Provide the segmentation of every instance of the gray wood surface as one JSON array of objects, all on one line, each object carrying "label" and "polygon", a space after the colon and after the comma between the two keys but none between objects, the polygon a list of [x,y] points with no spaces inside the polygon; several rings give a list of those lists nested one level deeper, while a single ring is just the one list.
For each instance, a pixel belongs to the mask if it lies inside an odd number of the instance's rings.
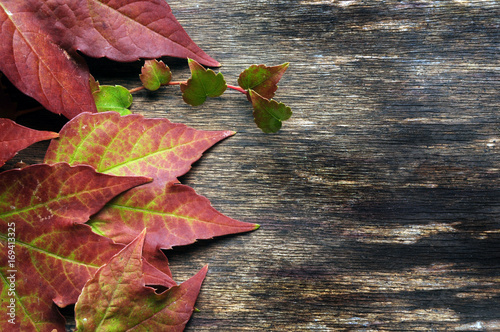
[{"label": "gray wood surface", "polygon": [[[256,232],[204,241],[167,252],[175,279],[183,282],[207,263],[209,272],[187,331],[499,331],[500,323],[500,4],[496,1],[337,1],[333,0],[275,1],[168,1],[174,13],[194,41],[220,62],[227,82],[235,85],[240,71],[253,64],[274,65],[291,62],[275,98],[291,106],[294,114],[278,134],[262,134],[253,122],[251,108],[243,95],[231,91],[196,108],[183,104],[179,88],[170,87],[153,94],[143,91],[134,95],[133,111],[151,117],[163,117],[201,129],[231,129],[239,133],[211,148],[181,181],[210,199],[216,209],[233,218],[262,225]],[[103,84],[120,84],[130,88],[140,85],[138,78],[140,63],[122,64],[90,60],[91,73]],[[46,143],[39,143],[16,157],[30,163],[41,161]],[[190,76],[185,61],[167,60],[177,81]]]}]

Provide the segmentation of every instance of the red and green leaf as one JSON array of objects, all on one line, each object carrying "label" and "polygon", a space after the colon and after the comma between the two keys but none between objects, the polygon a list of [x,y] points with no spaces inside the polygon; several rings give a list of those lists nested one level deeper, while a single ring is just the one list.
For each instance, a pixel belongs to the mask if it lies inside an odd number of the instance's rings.
[{"label": "red and green leaf", "polygon": [[283,63],[285,64],[270,67],[263,65],[252,65],[241,73],[238,79],[239,86],[246,90],[253,90],[263,97],[269,99],[273,98],[278,87],[277,85],[280,80],[287,69],[290,63]]},{"label": "red and green leaf", "polygon": [[[119,177],[97,173],[89,166],[70,166],[64,163],[51,165],[44,164],[29,166],[21,170],[11,170],[0,173],[0,244],[5,250],[0,251],[0,291],[1,297],[0,314],[6,318],[9,311],[7,304],[14,300],[16,308],[15,322],[21,331],[57,329],[64,332],[64,321],[55,308],[54,303],[62,307],[75,302],[86,281],[104,264],[124,246],[91,232],[90,226],[82,224],[93,214],[100,210],[105,203],[124,190],[148,182],[149,178],[139,177]],[[151,282],[165,281],[164,287],[170,287],[176,284],[172,281],[167,282],[169,274],[158,270],[148,263],[147,279]],[[5,319],[1,319],[0,329],[7,332],[13,326]]]},{"label": "red and green leaf", "polygon": [[291,108],[285,105],[285,104],[270,100],[261,96],[256,92],[252,90],[249,90],[250,99],[254,109],[253,113],[255,122],[262,131],[266,133],[274,133],[280,130],[282,122],[290,118],[292,114]]},{"label": "red and green leaf", "polygon": [[19,90],[40,102],[44,107],[53,112],[71,118],[82,112],[96,112],[89,84],[89,74],[88,69],[82,58],[77,54],[77,50],[91,57],[105,57],[118,61],[132,61],[142,58],[156,58],[166,56],[195,59],[209,66],[216,66],[220,64],[202,51],[190,38],[175,18],[166,2],[162,0],[137,1],[133,0],[114,1],[110,0],[28,0],[24,1],[0,0],[0,69]]},{"label": "red and green leaf", "polygon": [[20,125],[9,119],[0,118],[0,168],[8,160],[12,158],[19,151],[39,141],[46,140],[58,137],[58,134],[54,132],[34,130]]},{"label": "red and green leaf", "polygon": [[182,331],[192,314],[195,302],[207,271],[206,266],[200,272],[190,279],[178,286],[174,286],[161,294],[157,294],[153,288],[147,287],[143,275],[143,263],[142,254],[144,239],[147,233],[143,230],[136,238],[105,265],[99,269],[93,278],[88,281],[83,289],[75,308],[75,317],[78,331]]},{"label": "red and green leaf", "polygon": [[193,189],[184,185],[172,183],[165,187],[152,184],[151,185],[138,187],[123,194],[110,202],[96,215],[91,218],[90,224],[95,232],[112,239],[116,242],[125,244],[130,242],[145,228],[149,229],[144,250],[148,252],[148,256],[159,248],[168,249],[174,246],[186,245],[194,242],[198,239],[209,239],[217,236],[252,231],[257,229],[259,225],[238,221],[228,217],[215,210],[211,205],[208,199],[195,193]]},{"label": "red and green leaf", "polygon": [[145,63],[141,69],[140,79],[144,87],[149,90],[152,91],[158,90],[160,86],[168,84],[171,80],[172,75],[169,67],[165,65],[162,61],[152,60],[146,60]]},{"label": "red and green leaf", "polygon": [[212,69],[206,69],[194,60],[188,59],[189,68],[191,72],[191,76],[186,83],[181,84],[180,87],[182,92],[183,100],[187,103],[193,106],[198,106],[204,103],[207,97],[217,97],[223,94],[227,88],[225,80],[221,73],[216,74]]},{"label": "red and green leaf", "polygon": [[87,164],[95,167],[97,171],[115,175],[139,175],[151,177],[157,182],[166,183],[173,180],[189,171],[192,163],[199,159],[204,151],[219,141],[235,133],[231,131],[203,131],[190,128],[185,125],[172,123],[166,119],[149,119],[139,115],[120,116],[114,112],[93,114],[82,114],[66,124],[59,133],[59,139],[52,141],[46,154],[45,163],[67,162],[73,165],[80,164]]}]

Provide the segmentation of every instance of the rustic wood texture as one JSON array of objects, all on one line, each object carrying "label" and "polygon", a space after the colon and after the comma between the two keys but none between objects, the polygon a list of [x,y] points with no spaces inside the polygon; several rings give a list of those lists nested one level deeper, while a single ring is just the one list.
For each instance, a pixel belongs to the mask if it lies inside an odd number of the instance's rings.
[{"label": "rustic wood texture", "polygon": [[[175,279],[183,281],[207,263],[210,267],[193,316],[185,331],[500,331],[500,4],[496,1],[337,1],[333,0],[287,1],[199,1],[168,1],[174,13],[191,37],[223,65],[220,69],[229,83],[236,84],[239,73],[253,63],[273,65],[291,62],[275,98],[291,106],[294,114],[278,134],[262,134],[253,122],[251,108],[242,94],[231,91],[196,108],[183,104],[179,89],[171,86],[156,93],[142,91],[134,95],[133,111],[151,117],[163,117],[201,129],[232,129],[239,133],[211,148],[181,181],[208,198],[218,210],[233,218],[262,225],[256,232],[204,241],[167,252]],[[130,88],[137,86],[140,63],[118,64],[103,60],[88,60],[93,74],[102,84],[121,84]],[[22,159],[30,163],[41,161],[46,143],[39,143],[18,155],[7,167]],[[186,61],[167,59],[176,81],[189,77]]]}]

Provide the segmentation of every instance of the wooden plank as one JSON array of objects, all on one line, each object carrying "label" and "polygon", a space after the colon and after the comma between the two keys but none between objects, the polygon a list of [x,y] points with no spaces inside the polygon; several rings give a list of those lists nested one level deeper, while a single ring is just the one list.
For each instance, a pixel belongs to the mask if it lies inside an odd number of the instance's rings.
[{"label": "wooden plank", "polygon": [[[201,129],[232,129],[239,133],[213,147],[181,181],[209,198],[218,210],[236,219],[262,224],[260,229],[252,233],[215,239],[167,252],[175,278],[182,282],[207,263],[209,272],[187,331],[420,331],[492,331],[500,329],[500,115],[500,55],[500,6],[497,1],[336,1],[332,0],[276,1],[199,1],[169,1],[174,13],[191,37],[223,65],[221,69],[229,83],[235,84],[240,71],[253,63],[278,64],[290,61],[290,67],[281,82],[276,99],[290,105],[295,113],[278,134],[264,135],[252,122],[251,108],[243,95],[231,91],[196,108],[183,104],[178,88],[170,87],[153,94],[143,91],[135,95],[133,110],[149,117],[164,117]],[[138,85],[139,64],[115,64],[102,60],[89,60],[92,74],[104,84],[121,84],[131,88]],[[42,161],[44,142],[20,154],[7,167],[22,159],[31,163]],[[169,61],[176,81],[190,76],[185,61]]]}]

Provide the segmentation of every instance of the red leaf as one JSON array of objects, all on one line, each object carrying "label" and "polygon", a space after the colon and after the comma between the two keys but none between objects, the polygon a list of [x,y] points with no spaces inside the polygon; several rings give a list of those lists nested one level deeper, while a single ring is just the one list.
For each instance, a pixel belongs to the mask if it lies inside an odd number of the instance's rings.
[{"label": "red leaf", "polygon": [[95,105],[89,87],[89,75],[87,67],[82,58],[73,53],[72,58],[66,51],[54,43],[52,37],[44,32],[40,20],[36,14],[41,5],[40,1],[28,0],[19,1],[13,0],[0,0],[0,58],[0,69],[13,84],[22,92],[40,102],[44,107],[53,112],[70,118],[82,112],[95,112]]},{"label": "red leaf", "polygon": [[[3,249],[0,253],[0,276],[3,281],[0,285],[1,300],[0,313],[4,319],[0,320],[0,331],[10,331],[12,326],[5,318],[10,311],[6,302],[15,302],[15,325],[22,331],[58,329],[64,331],[64,322],[55,309],[53,302],[62,307],[75,302],[86,281],[123,246],[92,232],[89,226],[81,224],[100,209],[110,199],[124,190],[149,180],[142,177],[118,177],[97,173],[89,166],[79,166],[71,167],[65,163],[53,165],[33,165],[20,170],[13,170],[0,173],[0,245]],[[156,270],[148,263],[148,279],[157,281],[168,279],[168,274]],[[173,281],[162,285],[168,287],[175,285]]]},{"label": "red leaf", "polygon": [[93,278],[88,281],[83,289],[75,308],[75,316],[78,331],[94,331],[98,330],[113,331],[130,331],[134,329],[152,331],[182,331],[193,311],[194,304],[207,271],[207,267],[203,268],[197,275],[180,285],[176,286],[161,294],[156,294],[153,288],[145,287],[145,282],[143,278],[142,251],[145,234],[143,230],[138,237],[115,256],[105,265],[99,269]]},{"label": "red leaf", "polygon": [[219,66],[220,64],[209,56],[194,43],[173,15],[169,5],[163,0],[119,0],[44,0],[41,10],[48,12],[44,22],[44,26],[50,34],[56,37],[58,42],[64,45],[71,45],[73,50],[78,50],[91,57],[105,57],[118,61],[134,61],[140,58],[158,58],[164,56],[183,58],[192,58],[208,66]]},{"label": "red leaf", "polygon": [[17,152],[27,147],[36,142],[53,138],[58,137],[58,134],[54,132],[43,131],[39,131],[28,128],[15,123],[15,122],[8,119],[0,118],[0,168],[8,160],[12,158]]},{"label": "red leaf", "polygon": [[140,175],[154,178],[155,182],[166,183],[173,180],[189,171],[191,164],[200,158],[203,152],[217,142],[233,134],[233,131],[203,131],[190,128],[182,124],[172,123],[166,119],[151,119],[145,118],[141,115],[133,115],[121,116],[114,112],[94,114],[82,114],[65,125],[60,132],[60,138],[52,141],[44,159],[46,163],[65,162],[73,164],[87,164],[95,167],[97,171],[115,175]]},{"label": "red leaf", "polygon": [[156,58],[167,56],[195,59],[209,66],[218,66],[219,63],[204,53],[189,37],[177,21],[164,0],[149,0],[145,1],[129,0],[0,0],[0,70],[21,91],[37,100],[50,111],[71,118],[82,112],[96,112],[89,85],[89,75],[87,66],[76,52],[78,50],[92,57],[106,57],[118,61],[132,61],[141,57],[148,58]]},{"label": "red leaf", "polygon": [[139,187],[122,194],[106,205],[104,209],[91,218],[90,225],[96,232],[112,239],[116,242],[125,244],[131,242],[145,227],[149,230],[146,238],[145,251],[148,257],[156,252],[159,248],[166,249],[176,246],[191,244],[198,239],[208,239],[218,236],[251,231],[256,229],[259,225],[238,221],[228,217],[215,210],[211,205],[208,199],[195,193],[193,189],[187,186],[173,183],[166,187],[153,184]]}]

